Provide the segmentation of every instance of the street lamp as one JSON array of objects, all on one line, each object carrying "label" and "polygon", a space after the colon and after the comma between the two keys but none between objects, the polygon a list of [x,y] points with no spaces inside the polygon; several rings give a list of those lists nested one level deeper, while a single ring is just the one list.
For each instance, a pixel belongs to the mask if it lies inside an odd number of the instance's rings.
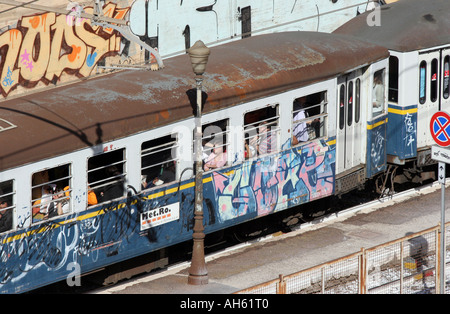
[{"label": "street lamp", "polygon": [[194,285],[208,284],[208,275],[205,262],[204,249],[204,239],[205,237],[203,223],[203,179],[202,156],[202,85],[203,77],[210,52],[210,49],[206,47],[202,41],[197,41],[188,51],[193,70],[196,75],[197,99],[197,109],[195,115],[195,125],[196,127],[194,141],[195,139],[195,198],[194,217],[193,240],[193,248],[191,266],[189,270],[188,283]]}]

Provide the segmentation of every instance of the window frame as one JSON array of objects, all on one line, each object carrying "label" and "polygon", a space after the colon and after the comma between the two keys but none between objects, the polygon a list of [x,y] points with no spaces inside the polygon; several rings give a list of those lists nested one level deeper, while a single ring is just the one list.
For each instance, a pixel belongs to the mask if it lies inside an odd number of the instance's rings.
[{"label": "window frame", "polygon": [[[95,192],[97,200],[95,204],[87,204],[87,207],[93,206],[104,203],[109,202],[116,199],[122,198],[125,194],[126,190],[125,187],[125,183],[127,179],[127,168],[126,147],[120,147],[109,151],[103,152],[99,154],[92,156],[87,159],[87,184],[86,188],[89,193]],[[102,199],[104,197],[104,188],[114,184],[122,182],[122,189],[123,187],[122,195],[120,196]],[[94,163],[94,162],[98,161],[93,159],[105,158],[106,155],[111,154],[117,154],[122,151],[122,159],[101,165],[101,161],[96,163],[98,164],[92,168],[90,166],[90,162]],[[99,176],[103,176],[103,178],[91,182],[89,176],[95,172],[101,171],[105,172],[109,169],[117,168],[118,165],[121,165],[121,172],[118,168],[117,170],[122,173],[118,174],[114,174],[110,176],[100,174]],[[87,202],[89,202],[89,198],[88,196]]]},{"label": "window frame", "polygon": [[[386,80],[386,68],[383,67],[383,68],[375,70],[372,76],[372,96],[371,111],[372,119],[374,119],[384,114],[385,114],[386,106],[385,92],[386,92],[385,88]],[[382,97],[381,110],[379,111],[374,109],[376,108],[375,103],[377,101],[376,96],[377,98],[375,87],[376,84],[375,79],[379,74],[381,79],[381,84],[377,84],[382,88]]]},{"label": "window frame", "polygon": [[[292,103],[292,112],[291,125],[292,129],[291,140],[294,146],[302,145],[327,136],[327,125],[328,113],[327,109],[328,103],[328,90],[321,90],[321,91],[298,97],[295,98]],[[308,134],[308,139],[305,141],[298,141],[294,144],[293,140],[295,136],[294,131],[299,124],[305,123],[305,130]],[[301,99],[313,99],[318,97],[319,102],[315,101],[315,102],[297,109],[295,102]],[[300,111],[305,111],[305,118],[298,120],[295,119],[297,115]],[[318,113],[313,114],[318,107]],[[316,134],[319,129],[319,135]],[[316,127],[318,121],[318,129]],[[345,91],[345,83],[344,86]]]},{"label": "window frame", "polygon": [[[202,135],[201,139],[202,143],[202,167],[205,172],[214,171],[222,169],[228,166],[230,162],[228,155],[230,148],[230,121],[229,117],[224,119],[216,120],[211,122],[203,123],[202,126]],[[222,152],[225,157],[225,164],[218,167],[210,168],[206,164],[208,161],[208,157],[210,157],[216,147],[222,147]],[[194,133],[193,142],[193,149],[196,145],[195,140],[195,135]],[[221,129],[215,132],[214,128]],[[218,139],[215,137],[222,137],[222,139]],[[205,133],[208,129],[208,131],[205,135]]]},{"label": "window frame", "polygon": [[358,77],[355,81],[355,123],[359,123],[361,118],[361,79]]},{"label": "window frame", "polygon": [[419,65],[419,90],[418,88],[419,96],[419,103],[423,105],[424,104],[426,103],[427,91],[427,62],[424,60],[422,60]]},{"label": "window frame", "polygon": [[389,78],[388,82],[389,86],[388,87],[388,101],[395,102],[393,103],[398,103],[399,89],[399,58],[396,56],[390,56],[389,61]]},{"label": "window frame", "polygon": [[[13,179],[8,179],[10,180],[5,180],[0,182],[0,203],[7,202],[7,206],[6,207],[1,209],[3,211],[10,211],[11,217],[11,224],[10,228],[2,231],[0,229],[0,234],[3,234],[12,231],[16,229],[14,225],[14,220],[16,209],[16,199],[15,180]],[[7,189],[7,192],[3,192],[5,189],[5,185]]]},{"label": "window frame", "polygon": [[[31,223],[34,224],[43,222],[49,220],[56,219],[59,217],[65,216],[73,213],[72,191],[73,175],[72,170],[73,166],[71,161],[66,163],[55,166],[46,168],[32,173],[31,176]],[[63,206],[67,204],[66,212],[63,212],[60,216],[57,212],[53,217],[46,217],[45,212],[48,214],[49,207],[54,201],[53,196],[63,195],[56,200],[67,200],[67,203],[63,204]],[[48,175],[48,181],[38,182],[34,183],[38,177],[34,177],[39,174],[42,176]],[[58,171],[64,171],[65,166],[67,169],[67,174],[58,177]],[[45,189],[50,192],[43,195],[43,190],[47,185],[50,189]],[[40,195],[36,198],[35,190]],[[54,177],[50,178],[50,171]],[[41,208],[46,205],[48,205],[46,209]],[[44,215],[40,218],[39,218],[38,214]],[[47,203],[42,204],[43,199]],[[56,202],[53,206],[56,206],[58,202]]]},{"label": "window frame", "polygon": [[430,100],[431,102],[435,102],[438,100],[439,96],[439,83],[438,85],[439,79],[439,62],[437,58],[433,58],[431,61],[430,82]]},{"label": "window frame", "polygon": [[[280,141],[279,141],[281,129],[280,124],[280,106],[279,102],[275,102],[266,105],[266,106],[244,112],[243,137],[244,141],[243,143],[245,155],[244,158],[245,160],[272,154],[280,151]],[[270,133],[271,142],[270,151],[261,153],[259,148],[260,144],[260,137],[259,130],[262,123],[270,127],[262,134],[266,135]],[[263,118],[253,121],[247,122],[253,115],[258,115]],[[266,114],[273,110],[273,114],[268,115]]]},{"label": "window frame", "polygon": [[444,99],[448,99],[450,95],[450,55],[446,55],[443,59],[443,89],[442,96]]},{"label": "window frame", "polygon": [[[144,190],[156,187],[162,184],[167,184],[177,180],[177,172],[176,170],[179,159],[177,152],[179,145],[177,132],[165,135],[142,142],[140,146],[141,174],[141,190]],[[167,169],[173,170],[174,180],[161,183],[158,180],[156,184],[154,182],[158,176],[151,178],[148,177],[149,169],[158,167],[160,166],[159,176]],[[153,164],[144,165],[144,158],[157,154],[166,153],[170,150],[170,158],[159,161]],[[153,146],[144,147],[158,141],[164,142]],[[147,175],[143,173],[147,171]]]}]

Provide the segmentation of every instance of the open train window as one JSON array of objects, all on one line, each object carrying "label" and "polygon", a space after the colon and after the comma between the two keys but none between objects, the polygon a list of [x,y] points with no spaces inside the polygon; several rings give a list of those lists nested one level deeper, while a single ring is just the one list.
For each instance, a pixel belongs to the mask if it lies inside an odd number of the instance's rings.
[{"label": "open train window", "polygon": [[263,108],[249,112],[244,115],[244,135],[245,159],[249,158],[272,153],[278,151],[278,138],[280,130],[279,123],[278,104],[273,104]]},{"label": "open train window", "polygon": [[13,227],[13,217],[15,205],[15,199],[14,182],[15,181],[11,180],[0,182],[0,233],[2,233],[11,230]]},{"label": "open train window", "polygon": [[419,100],[420,104],[424,104],[426,101],[426,79],[427,65],[426,61],[422,61],[420,64],[419,71]]},{"label": "open train window", "polygon": [[320,137],[325,136],[325,120],[327,116],[326,112],[326,92],[324,91],[297,98],[293,102],[292,139],[292,146],[296,145],[299,143],[306,142]]},{"label": "open train window", "polygon": [[[228,125],[228,118],[223,120],[217,121],[212,123],[206,124],[202,126],[202,149],[203,167],[205,171],[208,171],[224,167],[228,164],[228,160],[227,156],[228,152],[228,134],[229,130]],[[195,142],[194,145],[195,148]]]},{"label": "open train window", "polygon": [[145,189],[175,181],[176,177],[176,172],[177,154],[176,156],[177,139],[175,135],[168,135],[144,142],[141,146],[141,164],[142,188]]},{"label": "open train window", "polygon": [[125,149],[118,149],[89,158],[88,163],[88,205],[93,205],[124,196],[125,189],[124,186],[126,173],[125,172]]},{"label": "open train window", "polygon": [[33,223],[70,213],[71,211],[71,203],[70,201],[72,192],[71,185],[71,177],[72,177],[70,164],[63,165],[37,172],[32,175],[32,221]]},{"label": "open train window", "polygon": [[383,103],[385,102],[384,97],[384,69],[375,72],[373,76],[373,80],[372,101],[372,117],[374,118],[382,113],[384,109],[385,104]]},{"label": "open train window", "polygon": [[431,63],[431,78],[430,76],[431,81],[430,86],[430,99],[433,103],[434,102],[437,100],[438,96],[438,61],[437,59],[433,59]]},{"label": "open train window", "polygon": [[446,55],[444,59],[444,70],[443,89],[443,98],[448,100],[450,92],[449,87],[450,81],[449,83],[450,77],[450,56]]},{"label": "open train window", "polygon": [[391,101],[397,103],[398,101],[398,84],[399,66],[399,62],[397,57],[393,56],[391,56],[389,60],[389,93],[388,97],[390,102]]}]

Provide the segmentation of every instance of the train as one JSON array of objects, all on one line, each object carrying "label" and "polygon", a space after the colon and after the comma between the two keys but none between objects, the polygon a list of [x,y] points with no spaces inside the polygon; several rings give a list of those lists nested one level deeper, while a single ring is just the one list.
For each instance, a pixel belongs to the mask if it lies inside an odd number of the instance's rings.
[{"label": "train", "polygon": [[[195,81],[188,55],[182,55],[165,60],[165,68],[159,72],[125,70],[86,79],[3,101],[0,106],[0,135],[2,146],[0,153],[0,293],[22,293],[57,282],[77,283],[76,278],[99,269],[161,250],[192,239],[194,222],[195,180],[194,160],[195,100]],[[213,47],[203,78],[202,93],[203,194],[204,232],[209,234],[319,200],[350,192],[367,182],[385,176],[393,161],[389,140],[402,137],[404,130],[390,114],[415,115],[416,121],[421,112],[409,111],[411,104],[402,97],[414,94],[419,104],[419,87],[415,85],[398,93],[399,109],[394,110],[389,100],[393,51],[389,47],[347,34],[296,31],[259,35]],[[444,19],[446,1],[435,0],[425,2],[441,8],[431,14],[434,21]],[[402,0],[385,7],[386,12],[405,2],[414,2],[418,7],[422,1]],[[413,155],[405,157],[407,161],[418,160],[422,146],[417,145]],[[409,82],[399,74],[399,87]],[[417,144],[422,135],[413,131]]]},{"label": "train", "polygon": [[377,18],[374,12],[368,12],[357,16],[334,31],[334,33],[349,35],[371,43],[381,45],[389,49],[389,80],[385,83],[388,94],[388,116],[386,144],[388,167],[383,176],[379,177],[377,188],[380,193],[394,191],[394,183],[419,182],[435,178],[435,162],[431,155],[431,147],[436,144],[430,130],[430,120],[437,111],[450,111],[449,89],[450,39],[448,35],[450,24],[444,13],[450,6],[446,0],[419,1],[398,1],[400,2],[378,8]]}]

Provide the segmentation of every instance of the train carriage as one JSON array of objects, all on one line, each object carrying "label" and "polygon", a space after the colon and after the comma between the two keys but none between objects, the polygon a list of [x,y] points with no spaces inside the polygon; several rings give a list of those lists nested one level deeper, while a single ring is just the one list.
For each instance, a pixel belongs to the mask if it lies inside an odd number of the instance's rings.
[{"label": "train carriage", "polygon": [[[195,84],[190,62],[186,55],[165,60],[166,67],[160,72],[121,71],[1,102],[0,198],[2,215],[11,214],[11,220],[0,232],[0,291],[4,293],[23,292],[61,280],[73,280],[74,276],[167,247],[192,238],[194,197],[193,148],[194,116],[190,95]],[[355,40],[346,36],[307,32],[289,32],[256,36],[213,48],[204,78],[205,105],[202,118],[205,161],[203,201],[205,232],[207,233],[331,195],[350,188],[339,181],[363,169],[365,178],[379,172],[386,157],[383,142],[376,137],[384,135],[385,108],[375,114],[372,109],[372,84],[375,74],[387,75],[388,49]],[[224,156],[215,167],[211,162],[213,154]]]},{"label": "train carriage", "polygon": [[[400,167],[404,170],[399,172],[395,182],[403,182],[408,180],[421,181],[433,176],[433,172],[427,171],[426,166],[434,163],[431,159],[431,147],[434,143],[429,126],[432,115],[439,110],[450,111],[449,88],[450,40],[450,22],[448,15],[450,8],[450,2],[445,0],[401,0],[395,3],[380,7],[377,11],[367,12],[356,17],[335,30],[334,34],[341,34],[350,35],[373,44],[379,44],[390,50],[389,79],[386,84],[389,91],[388,100],[387,148],[388,160],[394,169]],[[373,25],[375,19],[379,24]]]}]

